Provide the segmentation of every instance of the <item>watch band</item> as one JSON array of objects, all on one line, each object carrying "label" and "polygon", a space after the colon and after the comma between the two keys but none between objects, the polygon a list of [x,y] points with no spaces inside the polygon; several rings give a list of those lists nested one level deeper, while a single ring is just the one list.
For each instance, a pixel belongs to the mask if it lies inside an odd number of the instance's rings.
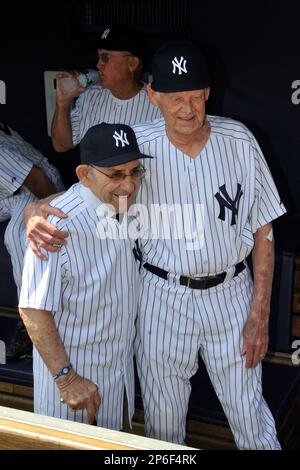
[{"label": "watch band", "polygon": [[53,375],[54,380],[55,380],[60,377],[68,374],[72,368],[73,367],[71,363],[68,365],[63,367],[57,374]]}]

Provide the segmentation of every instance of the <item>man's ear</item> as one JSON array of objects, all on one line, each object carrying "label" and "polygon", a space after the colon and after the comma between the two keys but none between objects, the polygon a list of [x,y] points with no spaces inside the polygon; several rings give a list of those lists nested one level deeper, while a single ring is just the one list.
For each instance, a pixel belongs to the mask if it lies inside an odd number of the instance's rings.
[{"label": "man's ear", "polygon": [[131,72],[135,72],[138,68],[140,63],[140,59],[138,57],[134,56],[130,56],[129,59],[129,69]]},{"label": "man's ear", "polygon": [[147,86],[148,97],[151,103],[155,105],[155,106],[159,106],[159,100],[157,92],[155,92],[152,88],[150,82]]},{"label": "man's ear", "polygon": [[78,178],[83,185],[87,187],[90,187],[91,184],[90,169],[89,165],[84,164],[80,164],[82,165],[77,166],[75,171]]},{"label": "man's ear", "polygon": [[207,101],[209,97],[210,93],[210,87],[205,88],[205,92],[204,90],[205,96],[205,101]]}]

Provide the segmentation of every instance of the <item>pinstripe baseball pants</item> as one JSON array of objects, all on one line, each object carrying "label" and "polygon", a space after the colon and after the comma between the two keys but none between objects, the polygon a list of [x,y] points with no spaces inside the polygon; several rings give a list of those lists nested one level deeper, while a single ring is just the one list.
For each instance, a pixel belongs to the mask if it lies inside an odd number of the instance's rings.
[{"label": "pinstripe baseball pants", "polygon": [[181,444],[184,443],[188,405],[191,390],[190,379],[196,372],[198,367],[198,353],[200,352],[215,390],[229,422],[237,447],[241,449],[281,449],[276,435],[274,419],[262,395],[261,374],[261,364],[253,369],[245,368],[245,359],[240,356],[242,345],[242,329],[249,313],[252,296],[252,280],[247,269],[234,278],[216,287],[205,290],[193,290],[164,280],[143,269],[139,313],[137,327],[136,356],[145,412],[145,430],[147,436]]}]

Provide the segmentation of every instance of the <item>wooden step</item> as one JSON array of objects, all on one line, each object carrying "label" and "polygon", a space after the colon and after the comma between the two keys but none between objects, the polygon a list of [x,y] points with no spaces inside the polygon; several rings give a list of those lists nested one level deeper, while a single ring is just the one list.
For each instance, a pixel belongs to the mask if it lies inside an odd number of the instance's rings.
[{"label": "wooden step", "polygon": [[12,409],[3,407],[0,407],[0,450],[128,450],[151,450],[188,451],[193,449],[187,447],[125,433],[79,423]]}]

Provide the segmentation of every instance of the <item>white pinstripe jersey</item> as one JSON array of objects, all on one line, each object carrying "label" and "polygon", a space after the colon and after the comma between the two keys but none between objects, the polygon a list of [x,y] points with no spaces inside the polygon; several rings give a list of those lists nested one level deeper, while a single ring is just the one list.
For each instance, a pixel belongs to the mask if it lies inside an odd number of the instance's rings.
[{"label": "white pinstripe jersey", "polygon": [[[137,282],[138,272],[132,251],[133,243],[130,239],[101,239],[97,237],[97,224],[106,223],[106,218],[99,218],[96,211],[101,203],[91,191],[79,183],[72,186],[68,191],[51,202],[53,206],[58,207],[68,215],[68,219],[59,219],[53,216],[49,217],[49,221],[69,233],[68,242],[58,253],[48,253],[48,261],[41,261],[28,248],[25,255],[21,292],[19,306],[23,308],[43,309],[53,312],[54,319],[67,353],[76,372],[93,381],[98,383],[102,402],[99,413],[102,413],[99,423],[119,430],[122,425],[123,390],[126,386],[129,405],[129,413],[133,413],[134,401],[133,343],[135,331],[134,324],[137,307]],[[34,369],[41,384],[46,381],[54,382],[46,369],[43,378],[40,371]],[[49,408],[45,413],[60,415],[53,407],[60,407],[59,400],[57,405],[52,405],[53,398],[49,398]]]},{"label": "white pinstripe jersey", "polygon": [[184,228],[188,225],[183,210],[181,219],[172,227],[170,239],[151,239],[151,223],[149,233],[141,242],[144,260],[172,273],[191,275],[212,275],[223,271],[243,260],[250,254],[254,242],[253,235],[257,229],[285,213],[285,209],[281,201],[269,170],[258,144],[252,134],[243,124],[228,118],[208,116],[211,127],[211,133],[208,141],[198,157],[191,158],[175,147],[166,136],[164,118],[151,123],[133,126],[140,149],[143,153],[154,156],[154,159],[145,159],[143,163],[148,170],[136,201],[149,207],[153,204],[179,205],[183,209],[186,204],[192,209],[188,216],[194,231],[199,217],[195,209],[201,207],[203,224],[198,223],[199,236],[203,242],[200,249],[190,249],[192,236],[184,232],[181,240],[174,236],[179,221]]},{"label": "white pinstripe jersey", "polygon": [[[12,135],[8,135],[0,129],[0,221],[8,219],[14,206],[23,194],[30,191],[22,186],[26,178],[34,165],[42,169],[51,182],[55,185],[57,191],[63,190],[64,186],[58,170],[52,165],[48,161],[42,154],[29,143],[24,140],[18,133],[10,129]],[[22,190],[16,195],[13,194],[21,188]]]},{"label": "white pinstripe jersey", "polygon": [[131,126],[135,124],[154,120],[161,117],[161,112],[157,107],[150,103],[148,98],[146,84],[135,97],[125,100],[121,100],[113,96],[109,90],[103,88],[99,85],[95,85],[88,88],[81,94],[76,102],[75,108],[71,112],[71,119],[73,144],[76,145],[80,142],[89,128],[102,122],[111,123],[119,123],[126,124]]}]

